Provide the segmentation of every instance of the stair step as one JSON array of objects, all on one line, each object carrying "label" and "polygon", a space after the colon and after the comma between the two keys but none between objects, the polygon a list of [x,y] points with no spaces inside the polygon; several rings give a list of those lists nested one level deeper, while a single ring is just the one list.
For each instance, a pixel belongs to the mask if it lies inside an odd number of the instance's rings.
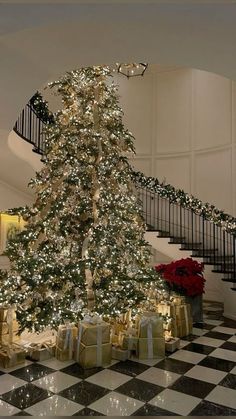
[{"label": "stair step", "polygon": [[231,290],[236,291],[236,288],[231,288]]},{"label": "stair step", "polygon": [[222,273],[229,274],[233,274],[235,273],[236,275],[236,271],[232,270],[225,269],[221,268],[223,269],[213,269],[212,272],[215,273]]},{"label": "stair step", "polygon": [[184,237],[174,237],[167,243],[172,244],[180,244],[185,243],[183,242],[187,239]]},{"label": "stair step", "polygon": [[231,282],[232,283],[236,282],[236,279],[234,278],[222,278],[221,277],[222,281],[227,282]]}]

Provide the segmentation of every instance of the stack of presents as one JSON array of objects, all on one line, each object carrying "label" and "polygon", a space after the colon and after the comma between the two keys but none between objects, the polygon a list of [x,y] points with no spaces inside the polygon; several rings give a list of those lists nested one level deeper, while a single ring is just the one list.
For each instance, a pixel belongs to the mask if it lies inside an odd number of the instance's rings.
[{"label": "stack of presents", "polygon": [[186,303],[183,297],[175,296],[171,301],[158,303],[152,311],[142,311],[131,319],[131,312],[122,315],[118,318],[104,321],[100,316],[87,316],[77,324],[67,323],[59,327],[57,332],[50,331],[50,336],[39,334],[29,335],[25,341],[18,333],[18,325],[15,312],[12,308],[0,307],[0,366],[7,368],[23,362],[26,356],[33,360],[40,361],[48,359],[54,356],[61,361],[76,360],[84,369],[109,365],[112,359],[123,361],[135,357],[143,359],[165,358],[165,352],[172,352],[179,348],[180,338],[192,334],[192,319],[190,305]]}]

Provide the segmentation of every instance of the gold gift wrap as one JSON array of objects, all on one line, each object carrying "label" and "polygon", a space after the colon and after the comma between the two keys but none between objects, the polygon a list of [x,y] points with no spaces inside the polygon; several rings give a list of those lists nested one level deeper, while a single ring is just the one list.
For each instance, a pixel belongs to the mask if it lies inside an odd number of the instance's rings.
[{"label": "gold gift wrap", "polygon": [[170,339],[165,341],[165,350],[168,352],[173,352],[178,349],[180,348],[180,339],[178,338],[170,338]]},{"label": "gold gift wrap", "polygon": [[65,340],[68,331],[69,329],[72,336],[72,338],[75,338],[77,336],[78,332],[78,328],[76,326],[72,325],[67,326],[65,325],[61,325],[58,330],[58,334],[57,336],[59,340]]},{"label": "gold gift wrap", "polygon": [[[144,338],[139,338],[138,347],[138,355],[139,359],[147,359],[164,358],[165,356],[165,340],[162,336],[158,338],[154,338],[150,339]],[[149,345],[151,345],[151,351],[149,351]],[[153,352],[150,355],[149,352]]]},{"label": "gold gift wrap", "polygon": [[186,299],[185,296],[184,296],[177,295],[173,296],[173,304],[177,305],[181,305],[186,303]]},{"label": "gold gift wrap", "polygon": [[[104,366],[109,365],[111,362],[111,352],[112,348],[111,343],[105,343],[100,346],[96,345],[92,345],[88,346],[83,344],[84,343],[80,343],[79,348],[79,353],[76,360],[84,369],[95,368],[93,367]],[[99,355],[99,351],[100,351],[101,357],[97,356]]]},{"label": "gold gift wrap", "polygon": [[68,349],[63,349],[57,346],[55,348],[55,356],[58,360],[63,361],[67,361],[72,359],[72,354],[71,350],[67,348]]},{"label": "gold gift wrap", "polygon": [[188,321],[184,320],[180,322],[178,322],[177,327],[177,337],[183,337],[187,336],[192,333],[192,325],[193,327],[192,319],[188,319]]},{"label": "gold gift wrap", "polygon": [[55,344],[54,344],[51,342],[45,343],[47,342],[43,343],[38,343],[40,344],[31,345],[29,353],[29,356],[32,360],[37,361],[42,361],[47,360],[51,358],[55,355]]},{"label": "gold gift wrap", "polygon": [[151,313],[145,313],[143,317],[140,318],[139,325],[139,337],[142,338],[147,338],[148,336],[149,331],[148,330],[150,326],[151,330],[151,334],[153,338],[162,337],[163,337],[163,318],[156,313],[149,312]]},{"label": "gold gift wrap", "polygon": [[94,324],[85,322],[81,322],[79,325],[79,332],[81,327],[81,342],[82,343],[89,346],[98,344],[97,343],[98,332],[99,333],[101,333],[101,343],[109,343],[110,341],[110,327],[108,323],[104,322],[98,323],[99,324]]},{"label": "gold gift wrap", "polygon": [[5,321],[0,321],[0,335],[10,334],[9,333],[10,331],[15,332],[17,332],[19,329],[19,325],[17,321],[18,320],[14,320],[10,323],[12,324],[10,326],[9,323]]},{"label": "gold gift wrap", "polygon": [[8,334],[0,335],[0,344],[3,345],[8,345],[12,343],[13,342],[18,342],[20,339],[20,334],[19,336],[18,332],[13,332],[12,334]]},{"label": "gold gift wrap", "polygon": [[180,305],[176,305],[176,317],[177,321],[179,321],[190,318],[191,316],[191,308],[190,304],[182,304]]},{"label": "gold gift wrap", "polygon": [[124,349],[132,351],[138,351],[138,337],[136,336],[137,337],[130,335],[122,334],[121,339],[121,345],[122,349]]},{"label": "gold gift wrap", "polygon": [[20,348],[10,348],[6,349],[2,348],[0,350],[0,366],[4,368],[8,368],[13,367],[17,365],[25,362],[25,352],[22,348],[18,347]]},{"label": "gold gift wrap", "polygon": [[131,351],[123,349],[117,346],[112,346],[112,359],[120,360],[121,361],[125,361],[130,358]]},{"label": "gold gift wrap", "polygon": [[116,335],[117,335],[121,332],[125,331],[127,328],[127,324],[122,322],[114,322],[116,323],[112,324],[112,332]]},{"label": "gold gift wrap", "polygon": [[162,315],[165,316],[175,317],[176,310],[176,306],[174,304],[168,303],[159,303],[157,306],[157,312]]},{"label": "gold gift wrap", "polygon": [[12,318],[12,320],[16,320],[16,314],[15,310],[9,307],[0,307],[0,322],[6,322],[8,318],[9,314],[9,310],[12,310],[11,314]]}]

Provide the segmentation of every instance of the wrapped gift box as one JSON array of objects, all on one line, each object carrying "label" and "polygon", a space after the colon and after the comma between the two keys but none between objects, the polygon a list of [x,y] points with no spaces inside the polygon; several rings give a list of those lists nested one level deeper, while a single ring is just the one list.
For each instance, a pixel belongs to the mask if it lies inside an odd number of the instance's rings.
[{"label": "wrapped gift box", "polygon": [[3,345],[10,345],[11,343],[18,342],[20,339],[20,334],[19,336],[18,332],[13,332],[11,335],[9,334],[0,335],[0,344]]},{"label": "wrapped gift box", "polygon": [[139,337],[141,338],[145,338],[150,337],[149,334],[149,330],[151,330],[151,334],[153,338],[162,337],[163,337],[163,320],[161,316],[160,316],[156,313],[151,312],[149,313],[144,313],[144,315],[140,318],[139,325]]},{"label": "wrapped gift box", "polygon": [[112,332],[116,335],[120,334],[119,333],[124,331],[127,330],[127,323],[123,322],[118,322],[118,321],[112,324]]},{"label": "wrapped gift box", "polygon": [[112,346],[112,359],[120,360],[121,361],[125,361],[130,358],[130,356],[131,352],[129,350],[121,349],[120,347]]},{"label": "wrapped gift box", "polygon": [[17,332],[19,329],[19,325],[17,321],[18,320],[13,320],[10,326],[9,323],[5,321],[1,321],[0,324],[0,335],[2,335],[9,334],[10,328],[12,332]]},{"label": "wrapped gift box", "polygon": [[185,296],[181,296],[175,295],[174,297],[173,295],[173,300],[172,300],[174,305],[181,305],[186,303],[186,299]]},{"label": "wrapped gift box", "polygon": [[32,360],[37,361],[42,361],[47,360],[55,356],[55,344],[51,343],[53,342],[47,342],[49,343],[44,343],[32,345],[29,348],[29,356]]},{"label": "wrapped gift box", "polygon": [[165,340],[162,336],[158,338],[154,338],[150,339],[144,338],[139,338],[138,347],[138,355],[139,359],[145,359],[164,358],[165,356]]},{"label": "wrapped gift box", "polygon": [[169,338],[169,339],[165,341],[165,350],[168,352],[173,352],[178,349],[180,348],[180,339],[178,338]]},{"label": "wrapped gift box", "polygon": [[60,361],[68,361],[73,359],[73,352],[69,349],[62,349],[57,346],[55,348],[55,357]]},{"label": "wrapped gift box", "polygon": [[160,303],[157,305],[157,309],[158,313],[162,315],[163,316],[175,317],[176,310],[176,306],[174,304],[168,303]]},{"label": "wrapped gift box", "polygon": [[184,320],[180,322],[177,323],[177,337],[183,337],[187,336],[192,333],[192,325],[193,327],[192,319],[187,320],[189,321]]},{"label": "wrapped gift box", "polygon": [[100,342],[103,343],[109,343],[110,341],[110,328],[109,324],[105,322],[101,322],[97,324],[93,324],[82,321],[79,325],[79,333],[81,333],[81,343],[82,343],[89,346],[97,344],[98,334],[100,334]]},{"label": "wrapped gift box", "polygon": [[190,304],[183,304],[179,305],[176,305],[176,319],[181,321],[182,320],[187,319],[192,317],[191,311],[191,307]]},{"label": "wrapped gift box", "polygon": [[16,313],[14,309],[7,307],[0,307],[0,322],[6,322],[9,316],[9,310],[11,310],[11,314],[10,314],[12,318],[12,320],[16,320]]},{"label": "wrapped gift box", "polygon": [[137,337],[130,335],[123,334],[120,336],[120,340],[122,349],[128,350],[131,351],[138,351],[138,337],[136,336]]},{"label": "wrapped gift box", "polygon": [[170,332],[170,335],[174,337],[177,336],[177,326],[176,319],[170,319],[166,322],[164,322],[164,330]]},{"label": "wrapped gift box", "polygon": [[58,334],[57,336],[58,340],[65,340],[68,335],[68,332],[74,339],[77,336],[78,332],[78,328],[76,326],[72,325],[60,325],[58,329]]},{"label": "wrapped gift box", "polygon": [[22,348],[18,347],[20,348],[5,348],[7,349],[1,348],[0,351],[0,366],[4,368],[9,368],[13,367],[17,365],[25,362],[25,352]]},{"label": "wrapped gift box", "polygon": [[101,345],[91,345],[89,346],[82,343],[80,343],[79,350],[79,354],[77,350],[75,353],[75,360],[85,369],[87,369],[96,367],[109,365],[111,362],[111,352],[112,348],[111,343],[106,343]]}]

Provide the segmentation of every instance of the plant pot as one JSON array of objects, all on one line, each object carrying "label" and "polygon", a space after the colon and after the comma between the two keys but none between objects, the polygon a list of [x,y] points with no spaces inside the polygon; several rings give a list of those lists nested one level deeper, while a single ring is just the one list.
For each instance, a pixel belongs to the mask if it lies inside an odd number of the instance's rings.
[{"label": "plant pot", "polygon": [[196,323],[203,322],[203,302],[202,295],[198,295],[193,297],[187,296],[186,297],[186,302],[190,304],[191,306],[192,315],[193,319],[193,323]]}]

